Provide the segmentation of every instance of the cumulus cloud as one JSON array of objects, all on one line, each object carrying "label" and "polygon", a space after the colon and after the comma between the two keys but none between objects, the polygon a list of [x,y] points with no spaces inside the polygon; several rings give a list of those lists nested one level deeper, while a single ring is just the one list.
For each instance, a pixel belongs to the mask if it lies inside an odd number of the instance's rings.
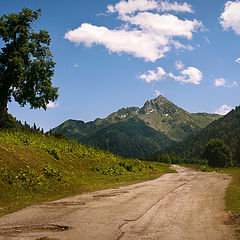
[{"label": "cumulus cloud", "polygon": [[87,23],[82,23],[77,29],[71,30],[65,33],[65,38],[77,44],[83,43],[85,46],[90,47],[95,44],[105,46],[110,52],[121,53],[127,53],[139,58],[144,58],[145,60],[154,62],[159,59],[165,56],[172,48],[188,50],[193,50],[192,46],[182,44],[179,40],[175,40],[176,37],[184,38],[191,40],[194,32],[196,32],[202,25],[202,23],[196,19],[192,20],[185,19],[183,20],[172,14],[163,14],[148,12],[154,9],[157,11],[184,11],[190,12],[191,6],[187,4],[182,4],[165,2],[161,2],[153,0],[130,0],[126,1],[122,0],[115,5],[108,5],[108,12],[112,13],[116,12],[119,14],[118,18],[123,21],[123,25],[119,28],[113,29],[109,29],[103,26],[97,26]]},{"label": "cumulus cloud", "polygon": [[221,115],[225,115],[230,112],[233,108],[232,106],[224,105],[223,105],[215,111],[215,113]]},{"label": "cumulus cloud", "polygon": [[224,78],[218,78],[214,80],[214,85],[217,87],[224,87],[228,88],[237,87],[238,85],[239,84],[235,81],[231,83],[233,84],[228,83]]},{"label": "cumulus cloud", "polygon": [[233,87],[237,87],[238,86],[238,82],[236,81],[235,81],[229,86]]},{"label": "cumulus cloud", "polygon": [[47,104],[47,108],[51,108],[50,109],[59,107],[60,105],[61,104],[57,103],[51,101]]},{"label": "cumulus cloud", "polygon": [[164,11],[168,12],[171,11],[180,12],[184,12],[193,13],[192,6],[189,4],[185,2],[186,3],[181,4],[177,2],[171,3],[167,1],[163,1],[159,3],[159,7],[160,11]]},{"label": "cumulus cloud", "polygon": [[240,13],[239,15],[240,9],[240,0],[238,0],[234,2],[232,1],[227,1],[225,5],[224,12],[221,14],[220,19],[220,23],[222,26],[224,30],[231,29],[238,35],[240,35]]},{"label": "cumulus cloud", "polygon": [[158,8],[158,3],[154,0],[130,0],[126,1],[122,0],[114,6],[113,5],[109,5],[107,6],[108,10],[108,12],[113,13],[117,12],[119,15],[123,15],[135,13],[137,11],[144,11],[153,10]]},{"label": "cumulus cloud", "polygon": [[198,69],[194,67],[188,67],[188,68],[181,71],[181,75],[177,76],[171,73],[169,73],[169,77],[170,77],[183,84],[191,83],[192,84],[199,85],[202,79],[202,72]]},{"label": "cumulus cloud", "polygon": [[240,63],[240,58],[238,58],[234,61],[237,63]]},{"label": "cumulus cloud", "polygon": [[171,42],[173,45],[177,50],[180,49],[191,51],[194,49],[191,45],[185,45],[181,43],[178,41],[176,41],[172,40]]},{"label": "cumulus cloud", "polygon": [[148,12],[141,12],[134,16],[125,16],[121,18],[121,19],[130,23],[133,25],[136,25],[146,32],[148,32],[156,34],[159,36],[163,37],[184,37],[188,39],[192,39],[193,32],[195,32],[198,28],[202,26],[202,23],[196,20],[186,20],[188,19],[182,20],[177,17],[177,16],[170,14],[165,14],[161,15],[156,13],[156,14]]},{"label": "cumulus cloud", "polygon": [[124,29],[120,30],[109,30],[108,28],[95,26],[87,23],[84,23],[78,28],[65,34],[65,38],[69,40],[78,44],[83,43],[88,47],[90,47],[94,44],[100,45],[104,45],[109,51],[119,53],[123,52],[131,54],[136,57],[143,58],[147,61],[151,61],[153,62],[160,58],[162,58],[166,52],[167,52],[171,49],[167,45],[167,41],[162,37],[156,38],[150,34],[148,34],[138,30],[134,30],[130,31]]},{"label": "cumulus cloud", "polygon": [[176,61],[175,64],[175,66],[177,70],[181,70],[185,68],[183,67],[185,67],[183,63],[179,60],[180,61]]},{"label": "cumulus cloud", "polygon": [[221,87],[219,86],[225,87],[226,85],[226,80],[223,78],[219,78],[214,80],[214,85],[217,87]]},{"label": "cumulus cloud", "polygon": [[148,83],[152,82],[153,81],[159,81],[163,79],[164,79],[164,76],[165,78],[167,74],[166,74],[165,70],[161,67],[156,67],[158,68],[154,71],[155,70],[148,70],[146,74],[143,74],[138,77],[139,79],[143,79],[144,80]]},{"label": "cumulus cloud", "polygon": [[177,2],[170,3],[169,1],[164,1],[146,0],[132,0],[124,1],[126,0],[121,0],[120,2],[115,5],[108,5],[107,8],[109,13],[113,13],[117,12],[119,15],[123,15],[132,14],[138,11],[142,11],[157,10],[163,12],[168,12],[172,11],[177,12],[184,12],[193,13],[192,7],[190,4],[186,3],[181,4]]}]

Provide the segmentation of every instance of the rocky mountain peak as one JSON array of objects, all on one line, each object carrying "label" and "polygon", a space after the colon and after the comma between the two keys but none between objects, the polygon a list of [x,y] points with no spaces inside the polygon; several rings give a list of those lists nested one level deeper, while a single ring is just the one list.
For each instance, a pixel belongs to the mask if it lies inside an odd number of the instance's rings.
[{"label": "rocky mountain peak", "polygon": [[167,99],[161,95],[156,98],[151,100],[148,100],[144,105],[142,109],[141,107],[141,114],[146,114],[148,115],[155,112],[156,113],[162,115],[167,115],[172,114],[178,111],[178,107],[171,102]]}]

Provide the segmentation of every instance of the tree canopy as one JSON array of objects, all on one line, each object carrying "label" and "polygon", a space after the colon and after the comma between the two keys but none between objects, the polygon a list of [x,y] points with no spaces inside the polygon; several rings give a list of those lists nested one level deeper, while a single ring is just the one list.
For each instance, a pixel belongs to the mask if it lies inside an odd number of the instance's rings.
[{"label": "tree canopy", "polygon": [[208,143],[204,152],[204,157],[208,160],[208,164],[213,167],[228,167],[232,166],[232,154],[230,149],[222,140],[218,139],[211,139]]},{"label": "tree canopy", "polygon": [[55,65],[52,54],[50,50],[50,45],[51,39],[49,34],[46,30],[41,30],[38,32],[34,32],[32,28],[32,23],[38,19],[41,14],[41,10],[34,11],[24,7],[20,13],[13,13],[0,17],[0,43],[2,46],[0,52],[0,128],[4,125],[7,113],[7,104],[12,98],[22,106],[25,106],[28,102],[32,108],[42,108],[46,110],[48,102],[57,100],[58,94],[58,89],[52,86],[52,80]]}]

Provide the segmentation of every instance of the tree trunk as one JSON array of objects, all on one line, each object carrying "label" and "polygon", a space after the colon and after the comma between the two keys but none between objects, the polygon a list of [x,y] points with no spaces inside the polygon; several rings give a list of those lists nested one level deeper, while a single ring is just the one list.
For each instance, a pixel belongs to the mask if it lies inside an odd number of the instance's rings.
[{"label": "tree trunk", "polygon": [[5,125],[7,114],[7,98],[5,99],[0,96],[0,128],[1,128]]}]

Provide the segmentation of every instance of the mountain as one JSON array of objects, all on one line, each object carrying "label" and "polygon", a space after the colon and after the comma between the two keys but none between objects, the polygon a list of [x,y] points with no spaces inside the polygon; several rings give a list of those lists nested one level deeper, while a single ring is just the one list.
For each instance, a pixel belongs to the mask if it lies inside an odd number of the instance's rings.
[{"label": "mountain", "polygon": [[94,135],[82,140],[83,143],[95,146],[101,149],[106,149],[111,151],[118,155],[125,157],[140,158],[150,153],[156,152],[157,150],[161,150],[174,144],[175,142],[169,138],[164,134],[155,130],[148,126],[147,126],[145,122],[137,118],[131,118],[127,121],[121,121],[110,125],[97,131]]},{"label": "mountain", "polygon": [[166,152],[172,155],[176,155],[188,158],[192,158],[195,157],[200,158],[209,140],[217,138],[223,140],[225,144],[229,146],[233,154],[233,159],[235,164],[240,164],[240,105],[233,110],[229,113],[223,117],[213,122],[205,128],[200,131],[199,133],[183,142],[176,145],[166,150]]},{"label": "mountain", "polygon": [[180,108],[162,96],[160,96],[155,99],[146,102],[142,108],[135,107],[123,108],[111,114],[103,119],[97,118],[96,120],[86,123],[82,121],[74,120],[68,120],[57,127],[51,130],[53,134],[57,132],[63,133],[68,137],[77,140],[82,143],[100,148],[109,150],[121,156],[138,158],[167,148],[178,142],[182,141],[191,135],[199,131],[213,121],[219,118],[221,116],[214,114],[200,113],[192,114]]},{"label": "mountain", "polygon": [[220,116],[216,114],[200,113],[195,114],[193,113],[189,113],[181,108],[180,108],[162,96],[160,96],[157,98],[146,102],[143,107],[139,112],[139,118],[145,121],[151,127],[158,131],[165,133],[168,137],[177,142],[182,141],[187,137],[197,132],[206,126],[214,120],[218,119]]},{"label": "mountain", "polygon": [[169,147],[175,143],[175,142],[168,137],[163,133],[157,131],[150,127],[142,120],[135,116],[136,117],[131,117],[125,120],[116,121],[116,119],[108,120],[111,122],[103,121],[98,119],[93,122],[85,123],[81,121],[71,120],[66,121],[58,127],[52,130],[53,133],[59,132],[63,133],[70,138],[75,139],[84,144],[94,146],[101,149],[108,150],[118,155],[125,157],[138,158],[163,149]]}]

